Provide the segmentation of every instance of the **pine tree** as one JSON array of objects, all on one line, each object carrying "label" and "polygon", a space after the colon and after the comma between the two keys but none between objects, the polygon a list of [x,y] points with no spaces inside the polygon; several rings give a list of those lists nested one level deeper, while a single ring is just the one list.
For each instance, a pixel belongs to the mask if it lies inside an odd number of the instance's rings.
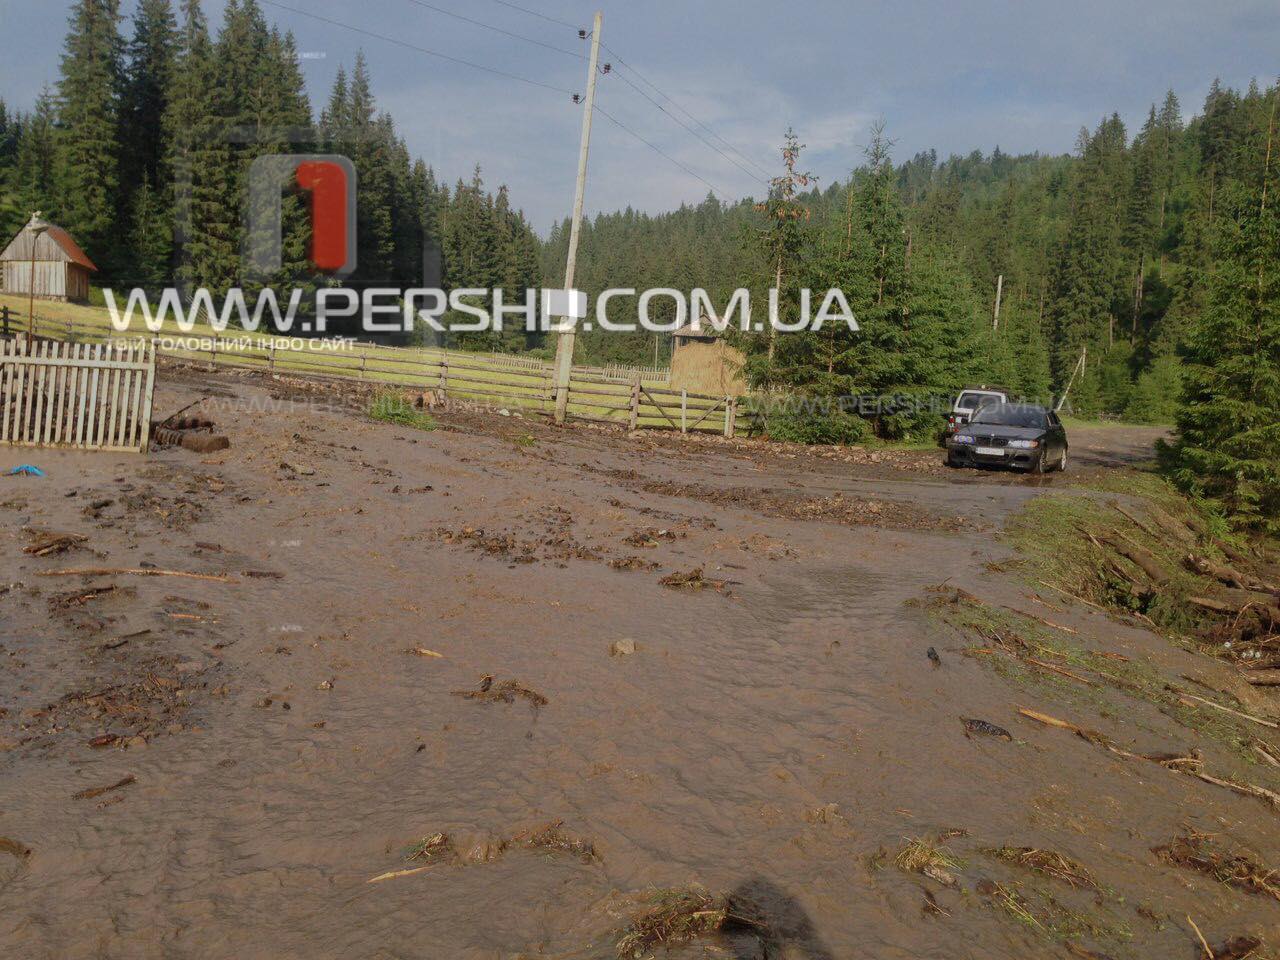
[{"label": "pine tree", "polygon": [[119,265],[117,234],[120,142],[119,135],[122,42],[119,33],[119,0],[78,0],[72,7],[59,81],[59,109],[58,186],[64,197],[59,207],[63,224],[109,278]]}]

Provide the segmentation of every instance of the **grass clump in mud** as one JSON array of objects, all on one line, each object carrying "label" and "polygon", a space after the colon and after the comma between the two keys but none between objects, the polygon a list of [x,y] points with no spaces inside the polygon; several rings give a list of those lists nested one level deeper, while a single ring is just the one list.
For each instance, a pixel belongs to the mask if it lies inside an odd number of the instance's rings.
[{"label": "grass clump in mud", "polygon": [[430,415],[419,409],[403,395],[394,391],[384,391],[375,396],[366,413],[373,419],[418,430],[429,431],[436,429],[437,423]]},{"label": "grass clump in mud", "polygon": [[1096,889],[1097,883],[1089,872],[1084,866],[1060,853],[1053,851],[1027,847],[1004,846],[983,851],[998,860],[1027,869],[1035,873],[1059,880],[1074,888],[1078,887]]},{"label": "grass clump in mud", "polygon": [[1249,853],[1239,850],[1229,853],[1214,849],[1216,843],[1210,835],[1189,831],[1183,835],[1175,838],[1169,843],[1152,848],[1152,852],[1163,862],[1204,873],[1220,883],[1241,889],[1253,894],[1268,896],[1280,901],[1280,870],[1270,869]]},{"label": "grass clump in mud", "polygon": [[[1013,881],[1006,882],[983,880],[978,883],[977,892],[986,897],[991,905],[1013,920],[1029,928],[1039,936],[1074,947],[1074,953],[1083,950],[1082,942],[1090,941],[1100,944],[1122,944],[1133,939],[1133,931],[1122,921],[1098,910],[1078,909],[1065,903],[1051,892],[1036,885]],[[1083,956],[1097,956],[1086,951]]]},{"label": "grass clump in mud", "polygon": [[904,838],[904,845],[895,856],[894,861],[899,868],[907,872],[921,874],[947,886],[954,886],[958,883],[952,871],[960,869],[963,862],[945,846],[945,840],[964,835],[964,831],[950,831],[938,837]]},{"label": "grass clump in mud", "polygon": [[770,931],[759,908],[748,899],[727,895],[713,895],[701,886],[691,885],[687,887],[654,890],[647,895],[645,906],[633,915],[628,926],[615,943],[619,960],[640,960],[651,955],[657,947],[669,947],[720,933],[743,932],[752,934],[759,942],[769,943]]}]

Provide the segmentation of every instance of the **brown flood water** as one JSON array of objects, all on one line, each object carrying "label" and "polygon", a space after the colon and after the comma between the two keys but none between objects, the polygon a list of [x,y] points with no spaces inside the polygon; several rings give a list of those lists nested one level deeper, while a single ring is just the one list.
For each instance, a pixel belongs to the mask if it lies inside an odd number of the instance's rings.
[{"label": "brown flood water", "polygon": [[[444,417],[445,430],[417,432],[345,414],[288,405],[268,418],[258,382],[167,377],[157,409],[216,393],[206,406],[233,448],[212,458],[170,449],[146,457],[10,450],[5,463],[36,462],[47,478],[0,479],[0,832],[33,850],[26,859],[0,852],[0,957],[45,958],[608,958],[639,891],[694,883],[753,899],[766,914],[777,940],[769,956],[829,960],[1203,955],[1185,921],[1189,913],[1213,943],[1250,931],[1280,939],[1280,904],[1159,862],[1149,850],[1187,825],[1244,843],[1280,861],[1277,813],[1258,801],[1111,755],[1065,732],[1019,718],[1028,705],[1147,749],[1197,747],[1225,767],[1226,751],[1155,710],[1099,690],[1093,703],[1016,685],[962,650],[970,640],[936,620],[923,603],[941,582],[1044,615],[1171,676],[1223,668],[1076,604],[1050,614],[1013,575],[986,567],[1011,555],[994,537],[1001,524],[1028,499],[1065,486],[993,474],[954,476],[919,456],[920,470],[748,453],[742,448],[551,429],[539,420]],[[1052,895],[1107,930],[1037,931],[979,892],[982,880],[1030,880],[980,852],[1004,845],[1052,848],[1084,863],[1101,884],[1099,892],[1050,887]],[[516,845],[490,862],[444,864],[374,884],[371,876],[412,866],[404,848],[444,831],[466,860],[487,860],[495,841],[561,819],[565,830],[595,844],[597,861]],[[900,870],[891,862],[903,839],[959,829],[955,888]],[[1118,431],[1076,440],[1098,469],[1121,469],[1152,436]],[[39,577],[62,567],[140,567],[229,574],[234,582],[139,576]],[[516,680],[547,698],[483,702],[454,695],[487,676]],[[88,537],[78,550],[37,558],[26,527]],[[671,952],[677,957],[762,955],[737,940],[704,940]],[[1015,741],[965,736],[960,716],[1008,727]],[[701,568],[721,589],[672,588],[661,577]],[[611,642],[632,638],[636,653],[611,658]],[[883,847],[890,863],[877,871],[867,862]],[[76,800],[79,791],[135,781]]]}]

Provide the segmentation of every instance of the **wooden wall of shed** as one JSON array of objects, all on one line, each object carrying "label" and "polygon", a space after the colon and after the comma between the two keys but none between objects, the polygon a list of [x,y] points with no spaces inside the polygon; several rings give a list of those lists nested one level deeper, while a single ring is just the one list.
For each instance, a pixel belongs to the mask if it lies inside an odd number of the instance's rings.
[{"label": "wooden wall of shed", "polygon": [[[35,241],[35,261],[64,261],[68,259],[66,252],[46,233],[42,233]],[[33,234],[25,228],[16,235],[9,246],[4,251],[6,259],[31,261],[32,255],[32,246]]]},{"label": "wooden wall of shed", "polygon": [[745,359],[742,353],[718,338],[714,341],[686,340],[674,349],[671,362],[671,389],[717,396],[745,396],[749,390],[742,374],[742,367]]},{"label": "wooden wall of shed", "polygon": [[[73,269],[79,270],[85,277],[84,291],[79,298],[87,300],[87,270],[61,261],[44,261],[36,260],[35,265],[35,296],[40,298],[66,300],[68,296],[68,274]],[[28,295],[31,291],[30,281],[32,264],[28,261],[7,261],[3,263],[4,271],[4,289],[6,293]]]}]

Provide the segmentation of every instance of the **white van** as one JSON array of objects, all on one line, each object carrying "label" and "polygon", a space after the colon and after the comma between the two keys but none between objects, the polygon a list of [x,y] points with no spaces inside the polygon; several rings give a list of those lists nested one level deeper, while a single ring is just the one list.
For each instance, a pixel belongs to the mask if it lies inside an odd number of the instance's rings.
[{"label": "white van", "polygon": [[966,388],[958,395],[949,414],[945,433],[947,438],[955,433],[959,427],[969,422],[974,412],[982,406],[991,403],[1009,403],[1008,391],[1001,388],[984,386]]}]

